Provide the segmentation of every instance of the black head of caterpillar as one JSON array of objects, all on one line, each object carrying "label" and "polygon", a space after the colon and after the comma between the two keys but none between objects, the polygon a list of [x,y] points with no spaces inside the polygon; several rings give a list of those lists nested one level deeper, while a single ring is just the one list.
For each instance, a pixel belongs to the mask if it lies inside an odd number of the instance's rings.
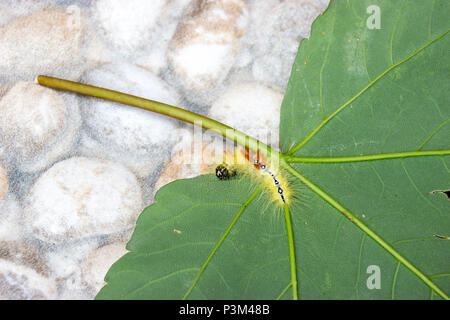
[{"label": "black head of caterpillar", "polygon": [[215,171],[217,178],[219,178],[221,180],[225,180],[230,179],[230,178],[235,176],[237,172],[236,171],[236,170],[229,167],[225,164],[221,164],[216,167]]}]

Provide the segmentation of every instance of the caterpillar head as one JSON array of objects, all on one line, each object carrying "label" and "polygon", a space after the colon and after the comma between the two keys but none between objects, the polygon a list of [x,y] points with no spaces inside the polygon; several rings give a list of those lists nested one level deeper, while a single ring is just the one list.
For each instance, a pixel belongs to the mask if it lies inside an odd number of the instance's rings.
[{"label": "caterpillar head", "polygon": [[217,178],[219,178],[221,180],[227,180],[236,175],[236,170],[229,167],[225,164],[221,164],[216,167],[215,171]]}]

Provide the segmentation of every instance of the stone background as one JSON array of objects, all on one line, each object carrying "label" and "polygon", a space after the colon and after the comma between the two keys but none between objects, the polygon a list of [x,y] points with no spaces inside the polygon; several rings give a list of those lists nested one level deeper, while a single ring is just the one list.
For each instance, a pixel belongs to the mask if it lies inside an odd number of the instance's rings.
[{"label": "stone background", "polygon": [[191,125],[148,112],[109,102],[45,88],[33,83],[39,73],[109,88],[178,106],[209,116],[265,141],[264,133],[272,133],[271,143],[277,145],[280,107],[300,39],[309,36],[311,23],[328,6],[328,0],[128,0],[77,0],[67,1],[1,0],[0,5],[0,299],[92,299],[104,284],[103,279],[110,265],[126,252],[125,246],[132,233],[136,219],[144,207],[152,203],[154,192],[168,182],[208,172],[208,167],[186,163],[181,150],[192,143],[193,129]]}]

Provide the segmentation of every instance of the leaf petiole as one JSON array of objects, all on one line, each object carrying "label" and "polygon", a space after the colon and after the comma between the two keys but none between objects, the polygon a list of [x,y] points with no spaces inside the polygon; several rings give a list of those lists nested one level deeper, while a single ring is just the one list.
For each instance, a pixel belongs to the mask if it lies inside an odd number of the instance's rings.
[{"label": "leaf petiole", "polygon": [[38,75],[35,81],[41,85],[57,89],[69,91],[120,103],[158,113],[190,123],[215,132],[222,136],[266,157],[267,159],[272,158],[279,159],[280,153],[269,146],[231,127],[212,119],[184,109],[159,102],[108,89],[57,78],[43,75]]}]

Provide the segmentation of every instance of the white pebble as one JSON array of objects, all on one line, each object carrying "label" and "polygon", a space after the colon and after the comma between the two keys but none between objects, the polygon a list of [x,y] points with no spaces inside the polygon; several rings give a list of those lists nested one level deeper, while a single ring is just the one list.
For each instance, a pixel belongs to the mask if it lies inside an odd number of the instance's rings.
[{"label": "white pebble", "polygon": [[8,193],[3,199],[0,199],[0,241],[12,241],[21,239],[24,235],[22,216],[23,212],[21,207],[16,199],[12,193]]},{"label": "white pebble", "polygon": [[91,290],[82,280],[81,263],[87,256],[98,248],[101,242],[100,238],[94,237],[71,243],[66,243],[56,247],[55,250],[49,250],[43,254],[47,266],[51,272],[52,276],[57,279],[57,283],[59,290],[57,299],[93,299],[96,293]]},{"label": "white pebble", "polygon": [[67,155],[76,141],[77,134],[81,124],[81,119],[76,99],[73,95],[61,93],[30,82],[19,81],[0,101],[0,141],[4,148],[3,152],[10,161],[15,157],[15,164],[20,170],[28,172],[41,170]]},{"label": "white pebble", "polygon": [[58,243],[91,236],[116,233],[134,226],[136,219],[142,208],[142,193],[136,177],[122,165],[105,160],[76,157],[59,162],[44,173],[33,186],[27,199],[26,204],[24,218],[33,236],[41,240],[52,243]]},{"label": "white pebble", "polygon": [[74,275],[81,276],[80,267],[80,262],[92,252],[98,248],[101,242],[99,237],[93,237],[91,238],[87,238],[80,241],[63,243],[56,246],[48,246],[49,250],[45,251],[43,255],[46,265],[54,276],[59,279],[68,279]]},{"label": "white pebble", "polygon": [[271,145],[276,148],[278,147],[278,136],[280,116],[280,110],[284,92],[280,89],[267,86],[259,83],[252,82],[250,83],[245,83],[229,88],[211,107],[208,116],[218,121],[228,125],[249,135]]},{"label": "white pebble", "polygon": [[0,74],[11,79],[32,79],[38,74],[63,74],[69,77],[78,76],[82,71],[83,59],[79,56],[82,42],[82,30],[83,26],[81,14],[68,12],[58,9],[49,8],[32,14],[28,16],[20,17],[8,23],[0,28]]},{"label": "white pebble", "polygon": [[165,0],[155,0],[151,1],[145,0],[130,0],[126,1],[118,0],[96,0],[93,4],[92,8],[94,16],[99,23],[99,25],[105,37],[115,48],[120,50],[124,53],[131,54],[136,50],[144,46],[149,40],[152,30],[159,20],[167,1]]},{"label": "white pebble", "polygon": [[13,11],[11,8],[5,7],[0,7],[0,26],[2,26],[13,20],[15,16]]},{"label": "white pebble", "polygon": [[92,252],[81,262],[82,278],[83,281],[92,291],[97,293],[106,283],[104,282],[104,278],[111,265],[115,262],[121,257],[128,252],[125,247],[126,247],[126,242],[117,242],[112,244],[106,245]]},{"label": "white pebble", "polygon": [[[253,74],[256,80],[269,81],[285,88],[289,79],[290,73],[298,48],[301,39],[309,37],[311,25],[315,18],[326,9],[327,4],[322,1],[298,0],[287,0],[277,5],[267,7],[265,13],[261,11],[253,25],[253,38],[249,39],[253,44],[255,60],[253,64]],[[256,2],[254,6],[259,6]]]},{"label": "white pebble", "polygon": [[0,163],[0,201],[4,198],[8,190],[8,178],[6,170],[4,166]]},{"label": "white pebble", "polygon": [[123,164],[139,178],[142,179],[147,177],[155,172],[159,166],[167,160],[167,154],[159,154],[156,158],[152,158],[141,155],[137,155],[129,152],[125,152],[117,150],[114,150],[100,141],[93,138],[87,132],[83,132],[80,139],[78,154],[87,157],[95,157]]},{"label": "white pebble", "polygon": [[48,276],[50,275],[50,271],[47,266],[43,257],[39,246],[35,242],[24,239],[6,240],[0,240],[0,255],[1,259],[7,260],[16,264],[28,267],[43,275]]},{"label": "white pebble", "polygon": [[31,268],[21,265],[2,259],[0,259],[0,299],[25,300],[33,300],[54,299],[56,298],[57,290],[56,285],[54,281],[40,274]]},{"label": "white pebble", "polygon": [[[88,50],[90,59],[106,62],[112,62],[111,57],[116,56],[124,57],[129,61],[156,74],[165,71],[167,64],[166,50],[175,31],[181,16],[185,13],[186,6],[193,0],[145,1],[98,1],[94,3],[93,12],[97,22],[97,32],[102,33],[103,37],[90,37],[89,41],[93,43]],[[99,51],[99,44],[94,40],[98,39],[113,50],[110,51]],[[114,6],[114,10],[107,9]]]},{"label": "white pebble", "polygon": [[9,86],[0,83],[0,100],[8,90],[9,88]]},{"label": "white pebble", "polygon": [[191,101],[202,103],[211,98],[206,93],[215,89],[227,76],[234,62],[239,50],[239,42],[245,31],[248,18],[247,6],[244,0],[231,1],[227,0],[217,1],[198,1],[191,6],[189,16],[181,22],[169,46],[168,57],[169,63],[176,80],[182,85],[186,94]]},{"label": "white pebble", "polygon": [[[177,120],[159,114],[129,106],[98,99],[83,98],[82,103],[82,111],[84,118],[88,137],[82,141],[81,153],[88,156],[94,151],[110,159],[119,161],[130,168],[140,176],[145,176],[149,174],[167,160],[171,146],[176,142],[171,133],[179,124]],[[177,105],[179,98],[177,93],[162,80],[144,69],[128,64],[111,64],[89,72],[84,78],[85,82],[145,98],[154,100],[172,105]]]}]

